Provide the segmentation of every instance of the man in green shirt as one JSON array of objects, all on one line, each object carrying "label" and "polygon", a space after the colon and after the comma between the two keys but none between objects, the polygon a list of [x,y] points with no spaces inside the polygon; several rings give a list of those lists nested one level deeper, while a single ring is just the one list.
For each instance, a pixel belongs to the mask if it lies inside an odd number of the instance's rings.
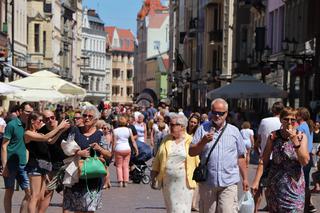
[{"label": "man in green shirt", "polygon": [[27,152],[26,147],[24,141],[24,125],[27,121],[28,116],[33,110],[30,104],[26,102],[21,104],[18,117],[14,117],[7,125],[5,129],[4,137],[2,145],[1,153],[1,157],[3,168],[3,175],[5,187],[4,206],[5,213],[11,213],[12,203],[12,198],[14,191],[14,184],[16,179],[20,186],[25,192],[25,196],[23,200],[21,205],[20,212],[27,212],[27,204],[30,194],[29,184],[29,180],[26,172],[25,167],[27,163]]}]

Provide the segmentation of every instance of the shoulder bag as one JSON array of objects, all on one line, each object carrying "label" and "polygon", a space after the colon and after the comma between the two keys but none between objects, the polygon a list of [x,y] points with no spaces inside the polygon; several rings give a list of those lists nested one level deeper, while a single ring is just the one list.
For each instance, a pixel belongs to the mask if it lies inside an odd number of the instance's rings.
[{"label": "shoulder bag", "polygon": [[207,171],[208,173],[207,166],[208,162],[211,154],[214,148],[216,147],[217,143],[221,137],[223,133],[226,128],[227,124],[223,127],[223,128],[220,134],[213,145],[207,157],[205,164],[201,164],[201,161],[198,166],[198,167],[195,168],[193,175],[193,180],[199,183],[200,182],[205,182],[207,179]]},{"label": "shoulder bag", "polygon": [[79,160],[80,179],[90,179],[102,177],[106,175],[107,173],[104,164],[101,162],[96,153],[96,151],[94,151],[94,155],[93,157],[89,157],[83,160]]}]

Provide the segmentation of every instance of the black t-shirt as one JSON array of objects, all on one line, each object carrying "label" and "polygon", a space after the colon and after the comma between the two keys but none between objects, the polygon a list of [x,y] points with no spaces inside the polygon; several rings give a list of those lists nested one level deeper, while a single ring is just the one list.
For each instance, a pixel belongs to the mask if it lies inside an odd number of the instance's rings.
[{"label": "black t-shirt", "polygon": [[[54,144],[47,144],[51,158],[51,161],[53,164],[58,163],[62,164],[64,159],[68,157],[64,154],[64,153],[61,147],[61,143],[64,138],[66,140],[69,130],[66,131],[62,133]],[[45,126],[44,126],[37,132],[44,134],[46,134],[50,132],[50,130]]]},{"label": "black t-shirt", "polygon": [[[40,159],[48,161],[51,161],[51,156],[49,152],[49,149],[47,141],[30,141],[30,142],[26,144],[26,148],[28,149],[29,153],[29,161],[34,161],[32,160]],[[38,133],[46,134],[39,130]]]},{"label": "black t-shirt", "polygon": [[314,132],[313,135],[313,143],[320,143],[320,131],[317,133]]}]

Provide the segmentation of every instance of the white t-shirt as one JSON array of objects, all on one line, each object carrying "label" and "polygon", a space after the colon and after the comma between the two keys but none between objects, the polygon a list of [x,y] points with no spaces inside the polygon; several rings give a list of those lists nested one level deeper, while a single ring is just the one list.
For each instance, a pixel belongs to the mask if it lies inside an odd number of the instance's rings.
[{"label": "white t-shirt", "polygon": [[264,150],[269,136],[271,132],[280,129],[281,125],[281,123],[279,117],[270,117],[262,119],[258,129],[258,135],[260,135],[261,139],[260,150],[261,148],[261,155],[262,155]]},{"label": "white t-shirt", "polygon": [[130,129],[127,127],[119,127],[115,129],[114,128],[113,132],[115,140],[115,146],[114,150],[117,151],[127,151],[131,149],[129,143],[129,137],[130,137],[132,133],[131,134],[131,129]]},{"label": "white t-shirt", "polygon": [[3,126],[4,130],[6,126],[6,124],[5,120],[1,117],[0,118],[0,126]]},{"label": "white t-shirt", "polygon": [[245,129],[242,129],[240,132],[243,138],[243,140],[247,149],[251,147],[251,142],[250,137],[255,135],[254,134],[254,133],[252,129],[248,129],[249,128]]}]

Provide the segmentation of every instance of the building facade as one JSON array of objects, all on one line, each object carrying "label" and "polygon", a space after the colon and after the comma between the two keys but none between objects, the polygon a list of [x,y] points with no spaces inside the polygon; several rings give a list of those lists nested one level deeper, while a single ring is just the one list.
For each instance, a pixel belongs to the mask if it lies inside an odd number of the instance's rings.
[{"label": "building facade", "polygon": [[87,95],[84,99],[94,103],[98,103],[102,100],[106,99],[106,74],[106,33],[104,30],[104,23],[96,12],[95,10],[85,8],[83,12],[82,27],[82,59],[83,63],[81,67],[81,83],[87,90]]},{"label": "building facade", "polygon": [[[54,50],[52,39],[51,41],[53,30],[52,15],[53,13],[52,8],[52,4],[47,4],[42,1],[27,1],[28,7],[28,22],[26,26],[28,27],[28,62],[27,60],[28,69],[31,73],[44,69],[50,70],[53,66],[53,48]],[[56,46],[57,49],[60,49],[59,46]],[[57,13],[56,15],[60,17]]]},{"label": "building facade", "polygon": [[[136,73],[135,74],[135,94],[138,102],[142,99],[146,99],[145,96],[153,97],[157,100],[150,99],[149,102],[156,102],[161,99],[167,98],[167,81],[165,84],[160,82],[168,78],[168,73],[167,66],[163,65],[165,60],[168,58],[169,44],[170,41],[169,36],[169,8],[161,3],[160,0],[155,0],[151,1],[145,0],[138,14],[137,19],[137,40],[138,44],[135,50],[136,55],[135,66]],[[159,73],[161,77],[155,74]]]},{"label": "building facade", "polygon": [[8,29],[8,35],[10,43],[10,48],[8,60],[7,62],[20,69],[26,70],[27,66],[27,57],[28,59],[27,50],[27,0],[14,0],[12,1],[6,1],[7,5],[7,12],[6,17]]},{"label": "building facade", "polygon": [[108,26],[105,28],[110,46],[109,50],[111,54],[112,66],[112,74],[111,72],[112,80],[112,84],[111,92],[112,90],[111,100],[113,105],[120,104],[133,104],[133,95],[134,87],[133,80],[135,72],[134,71],[134,52],[135,38],[133,34],[130,30],[117,28],[118,27]]},{"label": "building facade", "polygon": [[[170,23],[170,30],[176,31],[169,34],[173,36],[169,55],[173,57],[174,62],[169,63],[174,65],[170,67],[170,74],[172,74],[172,78],[170,78],[171,88],[171,97],[177,97],[175,104],[179,107],[184,107],[189,106],[193,108],[204,108],[208,106],[207,94],[210,90],[225,84],[230,81],[232,76],[234,55],[233,50],[235,46],[234,32],[235,28],[235,7],[237,2],[230,0],[225,1],[219,0],[178,0],[176,1],[170,1],[171,9],[170,13],[174,20]],[[180,83],[184,81],[188,83]]]},{"label": "building facade", "polygon": [[80,80],[80,69],[81,32],[82,2],[78,0],[48,1],[50,0],[42,1],[31,0],[27,2],[28,4],[28,64],[28,71],[35,72],[42,69],[46,69],[58,74],[64,79],[74,83],[79,84]]}]

